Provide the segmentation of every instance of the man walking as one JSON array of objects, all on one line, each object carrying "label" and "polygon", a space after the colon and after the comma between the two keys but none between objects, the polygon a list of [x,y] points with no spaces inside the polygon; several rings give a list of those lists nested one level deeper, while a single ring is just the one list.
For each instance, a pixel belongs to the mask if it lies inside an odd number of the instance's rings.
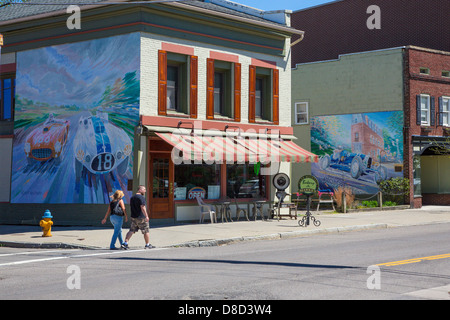
[{"label": "man walking", "polygon": [[149,217],[146,208],[146,202],[144,196],[146,192],[146,186],[140,185],[138,190],[136,194],[132,196],[130,200],[131,214],[131,224],[130,229],[126,236],[124,243],[122,245],[122,249],[128,249],[128,242],[133,234],[139,230],[143,233],[145,242],[146,243],[145,248],[150,249],[154,247],[149,243]]}]

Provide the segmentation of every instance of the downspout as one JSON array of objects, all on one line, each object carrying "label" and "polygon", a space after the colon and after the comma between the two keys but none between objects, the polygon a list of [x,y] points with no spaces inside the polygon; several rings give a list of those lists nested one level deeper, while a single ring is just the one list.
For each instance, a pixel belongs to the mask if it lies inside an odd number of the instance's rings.
[{"label": "downspout", "polygon": [[304,38],[304,34],[305,34],[302,30],[302,33],[301,33],[299,38],[290,44],[290,47],[292,47],[303,40]]}]

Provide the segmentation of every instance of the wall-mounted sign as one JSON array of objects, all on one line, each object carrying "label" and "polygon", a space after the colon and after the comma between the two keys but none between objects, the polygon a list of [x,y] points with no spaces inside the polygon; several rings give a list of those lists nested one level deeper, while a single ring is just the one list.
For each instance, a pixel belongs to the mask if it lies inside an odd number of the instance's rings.
[{"label": "wall-mounted sign", "polygon": [[319,188],[319,184],[317,179],[314,176],[310,175],[305,175],[299,179],[298,186],[299,192],[300,192],[306,195],[312,195],[317,192]]},{"label": "wall-mounted sign", "polygon": [[192,187],[188,192],[188,198],[189,200],[196,199],[197,196],[200,196],[201,199],[205,199],[206,193],[205,189],[200,187]]}]

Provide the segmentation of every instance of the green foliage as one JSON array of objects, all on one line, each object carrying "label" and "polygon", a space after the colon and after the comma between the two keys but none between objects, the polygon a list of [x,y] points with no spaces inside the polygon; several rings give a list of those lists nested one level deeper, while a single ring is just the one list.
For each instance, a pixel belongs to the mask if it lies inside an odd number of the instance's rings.
[{"label": "green foliage", "polygon": [[374,200],[370,200],[372,201],[362,201],[362,205],[363,207],[372,208],[378,207],[378,201]]},{"label": "green foliage", "polygon": [[385,180],[379,183],[379,187],[383,194],[383,199],[397,203],[403,203],[405,197],[409,196],[410,188],[410,184],[409,179],[405,178],[390,178],[392,179]]}]

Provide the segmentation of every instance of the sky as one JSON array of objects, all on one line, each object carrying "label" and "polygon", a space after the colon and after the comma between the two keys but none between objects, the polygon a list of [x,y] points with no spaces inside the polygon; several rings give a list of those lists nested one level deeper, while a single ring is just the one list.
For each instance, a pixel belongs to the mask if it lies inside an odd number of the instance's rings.
[{"label": "sky", "polygon": [[294,11],[326,3],[332,2],[335,0],[231,0],[231,1],[259,9],[267,11],[274,10],[280,10],[285,9]]}]

